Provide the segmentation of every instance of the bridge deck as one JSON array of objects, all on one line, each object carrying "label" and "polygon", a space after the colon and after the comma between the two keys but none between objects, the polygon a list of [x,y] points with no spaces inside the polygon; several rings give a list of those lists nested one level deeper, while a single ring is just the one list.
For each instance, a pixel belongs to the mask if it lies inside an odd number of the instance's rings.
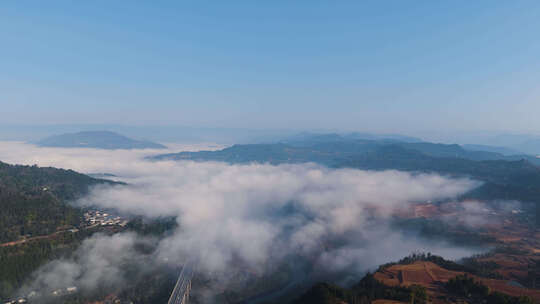
[{"label": "bridge deck", "polygon": [[177,282],[169,299],[168,304],[186,304],[189,298],[189,294],[191,289],[191,281],[193,274],[193,270],[190,264],[186,263],[183,267],[178,278]]}]

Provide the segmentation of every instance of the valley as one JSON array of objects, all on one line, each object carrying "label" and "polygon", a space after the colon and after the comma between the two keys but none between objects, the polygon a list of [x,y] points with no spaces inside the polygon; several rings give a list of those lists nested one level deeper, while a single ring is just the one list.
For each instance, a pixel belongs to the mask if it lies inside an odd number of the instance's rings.
[{"label": "valley", "polygon": [[[527,296],[534,301],[540,300],[537,287],[540,261],[540,245],[536,214],[537,188],[531,186],[540,176],[540,169],[526,161],[474,159],[482,153],[469,154],[453,146],[403,143],[350,139],[332,136],[330,141],[304,137],[301,142],[287,142],[296,148],[283,150],[281,144],[262,145],[236,151],[231,158],[208,159],[205,155],[229,155],[228,148],[214,152],[191,152],[189,159],[161,160],[151,154],[139,162],[138,166],[156,167],[156,174],[165,174],[158,169],[163,164],[182,170],[207,166],[207,172],[214,160],[225,161],[217,164],[223,170],[251,170],[260,166],[266,170],[306,170],[310,179],[315,169],[328,176],[341,172],[362,172],[368,176],[381,174],[390,176],[396,172],[412,179],[431,179],[433,174],[443,174],[441,181],[461,181],[471,189],[448,196],[429,195],[430,199],[415,199],[390,206],[386,211],[370,201],[361,204],[360,222],[365,221],[364,230],[357,230],[353,224],[347,233],[324,236],[316,240],[315,247],[305,254],[296,252],[295,262],[278,259],[272,267],[262,270],[237,255],[227,267],[231,269],[227,283],[204,273],[196,274],[193,283],[194,293],[192,299],[193,303],[205,303],[200,291],[212,288],[219,303],[303,303],[302,297],[313,288],[321,292],[329,288],[343,295],[342,300],[347,303],[363,303],[361,299],[375,303],[410,300],[410,294],[417,293],[433,303],[458,303],[465,298],[450,291],[445,287],[450,279],[466,274],[490,290],[511,297]],[[191,220],[178,215],[159,212],[159,218],[136,216],[140,210],[115,208],[110,205],[82,207],[72,207],[68,202],[81,198],[84,204],[109,202],[100,192],[117,196],[117,191],[131,191],[138,188],[128,184],[139,181],[118,177],[126,174],[112,171],[115,177],[128,183],[123,183],[91,178],[69,171],[70,179],[60,180],[56,176],[65,172],[47,168],[7,165],[3,167],[13,175],[4,181],[6,186],[20,185],[15,193],[26,200],[37,199],[52,202],[74,214],[69,223],[64,216],[47,230],[39,229],[40,233],[27,233],[9,238],[0,246],[0,253],[7,257],[1,263],[10,263],[6,274],[22,267],[27,258],[36,260],[22,271],[16,270],[16,276],[4,276],[4,294],[8,295],[27,281],[31,273],[56,258],[79,259],[85,255],[77,249],[93,238],[122,238],[133,232],[147,239],[134,246],[137,258],[120,267],[120,272],[129,271],[139,259],[154,259],[168,237],[181,235],[182,222]],[[353,273],[349,271],[329,271],[320,258],[352,245],[353,251],[363,247],[354,243],[372,227],[387,226],[404,245],[410,240],[418,243],[418,249],[441,244],[442,248],[462,248],[477,253],[454,262],[421,254],[394,263],[381,265],[372,263]],[[165,299],[174,280],[174,272],[157,273],[166,263],[135,279],[125,288],[105,288],[100,293],[90,292],[75,282],[51,289],[46,292],[75,287],[78,291],[51,298],[82,303],[99,302],[109,298],[122,304],[140,293],[136,289],[148,275],[155,277],[157,284],[144,297]],[[301,196],[277,208],[271,207],[260,220],[257,215],[247,221],[265,221],[268,216],[280,220],[304,215],[303,206],[293,201],[305,199]],[[40,246],[49,248],[37,259],[30,253]],[[343,288],[331,282],[341,282],[340,275],[351,277]],[[26,216],[25,231],[32,231],[32,217]],[[37,301],[27,295],[42,291],[31,289],[23,297],[32,303]],[[67,188],[76,180],[86,181],[77,188]],[[449,157],[446,151],[462,151],[459,157]],[[112,172],[104,167],[94,167],[91,172]],[[300,228],[284,226],[283,235]],[[311,285],[331,277],[326,285]],[[105,185],[97,193],[92,190],[95,185]],[[400,258],[416,250],[413,244],[409,252],[404,251]],[[371,275],[364,276],[364,271],[377,270]],[[31,208],[25,207],[26,214],[34,214]],[[378,241],[370,240],[371,246],[377,246]],[[361,288],[357,287],[354,280],[360,280]],[[329,186],[309,186],[322,189]],[[126,169],[133,165],[126,162]],[[304,160],[312,163],[304,166]]]}]

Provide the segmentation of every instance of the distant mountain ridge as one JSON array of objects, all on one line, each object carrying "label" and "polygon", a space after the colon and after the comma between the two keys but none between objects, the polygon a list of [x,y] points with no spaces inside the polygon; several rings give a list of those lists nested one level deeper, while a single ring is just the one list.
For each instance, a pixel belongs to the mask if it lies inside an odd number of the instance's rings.
[{"label": "distant mountain ridge", "polygon": [[[364,139],[364,135],[355,133],[343,135],[335,134],[317,134],[303,133],[296,136],[285,139],[276,143],[258,144],[240,144],[216,151],[182,152],[158,155],[149,158],[156,160],[168,159],[172,160],[221,161],[232,163],[261,162],[266,162],[274,164],[289,163],[314,162],[329,166],[341,164],[353,158],[367,154],[391,150],[401,153],[403,149],[407,151],[416,152],[425,157],[444,158],[456,158],[477,161],[495,160],[516,161],[524,159],[536,165],[540,165],[540,159],[534,156],[522,154],[509,155],[493,151],[504,148],[470,145],[464,147],[457,144],[444,144],[425,142],[415,138],[396,136],[392,137],[381,135],[379,139]],[[508,150],[501,150],[508,153]]]},{"label": "distant mountain ridge", "polygon": [[149,141],[139,140],[132,139],[114,132],[106,131],[82,131],[84,132],[62,134],[49,137],[39,141],[36,144],[43,147],[53,147],[76,148],[87,148],[110,149],[163,149],[168,148],[163,145]]},{"label": "distant mountain ridge", "polygon": [[524,153],[518,150],[500,146],[481,145],[477,144],[462,144],[461,146],[465,149],[471,151],[477,151],[492,152],[502,154],[507,156],[516,155],[520,155],[524,154]]},{"label": "distant mountain ridge", "polygon": [[526,134],[502,134],[483,140],[484,144],[485,143],[502,147],[507,147],[515,150],[522,151],[527,154],[540,155],[540,136],[536,135]]},{"label": "distant mountain ridge", "polygon": [[468,150],[457,144],[441,144],[425,142],[405,142],[393,140],[373,140],[351,139],[336,135],[324,135],[311,138],[303,138],[298,141],[288,140],[284,143],[236,145],[217,151],[184,152],[158,155],[148,158],[154,160],[220,161],[233,164],[252,163],[267,163],[275,165],[289,163],[303,163],[312,162],[332,168],[353,168],[367,170],[394,170],[435,173],[451,176],[467,177],[484,182],[481,186],[467,194],[468,198],[495,200],[516,200],[536,204],[537,223],[540,227],[540,175],[540,158],[528,155],[504,155],[496,152]]},{"label": "distant mountain ridge", "polygon": [[311,144],[319,142],[340,142],[354,140],[367,140],[395,142],[407,142],[411,143],[416,142],[422,142],[422,139],[414,137],[396,134],[376,134],[355,132],[342,134],[334,133],[325,133],[323,134],[317,133],[304,132],[279,141],[285,143],[291,143],[297,145],[304,143],[305,144]]}]

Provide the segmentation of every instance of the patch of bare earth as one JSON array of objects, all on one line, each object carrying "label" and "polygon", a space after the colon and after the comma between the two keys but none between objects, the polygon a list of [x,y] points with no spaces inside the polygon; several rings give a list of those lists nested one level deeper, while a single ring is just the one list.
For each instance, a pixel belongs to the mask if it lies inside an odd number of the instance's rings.
[{"label": "patch of bare earth", "polygon": [[[428,294],[434,299],[433,303],[438,303],[437,297],[448,295],[443,285],[450,279],[465,273],[445,269],[431,262],[418,261],[414,263],[405,265],[395,265],[388,267],[382,271],[375,273],[375,278],[385,284],[391,286],[409,286],[415,284],[426,287]],[[514,296],[527,295],[540,302],[540,290],[530,289],[509,285],[509,280],[499,280],[482,278],[467,274],[486,285],[492,290],[502,292]]]}]

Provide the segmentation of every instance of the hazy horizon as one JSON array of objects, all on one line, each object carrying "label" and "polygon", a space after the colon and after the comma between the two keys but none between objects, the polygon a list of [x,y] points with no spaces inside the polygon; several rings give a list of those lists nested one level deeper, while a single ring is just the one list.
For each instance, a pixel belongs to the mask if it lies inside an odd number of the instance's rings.
[{"label": "hazy horizon", "polygon": [[111,2],[71,3],[61,1],[56,3],[25,5],[19,2],[1,3],[0,10],[4,46],[0,60],[4,72],[0,79],[3,124],[113,124],[142,126],[169,125],[215,128],[360,131],[374,133],[397,133],[434,139],[478,132],[539,134],[540,125],[535,115],[540,109],[538,86],[540,42],[535,38],[540,22],[540,4],[536,2],[493,2],[489,1],[440,3],[426,2],[349,2],[331,3],[302,1],[294,3],[190,3],[162,2],[160,6],[143,3]]},{"label": "hazy horizon", "polygon": [[[399,130],[388,132],[371,132],[364,130],[326,129],[320,128],[304,129],[282,128],[269,129],[247,128],[220,128],[173,125],[139,125],[117,124],[4,124],[0,124],[0,141],[10,141],[35,143],[51,136],[91,131],[109,131],[140,140],[147,140],[169,145],[179,144],[212,143],[220,145],[270,143],[282,141],[303,134],[336,134],[345,135],[354,133],[366,136],[366,140],[374,136],[390,138],[394,137],[402,139],[408,138],[426,142],[466,145],[482,145],[496,147],[508,148],[516,154],[524,153],[531,154],[540,154],[538,146],[540,142],[540,135],[532,133],[487,131],[465,132],[455,132],[426,130],[426,132],[410,133],[399,132]],[[523,144],[533,143],[534,147],[523,148]]]}]

